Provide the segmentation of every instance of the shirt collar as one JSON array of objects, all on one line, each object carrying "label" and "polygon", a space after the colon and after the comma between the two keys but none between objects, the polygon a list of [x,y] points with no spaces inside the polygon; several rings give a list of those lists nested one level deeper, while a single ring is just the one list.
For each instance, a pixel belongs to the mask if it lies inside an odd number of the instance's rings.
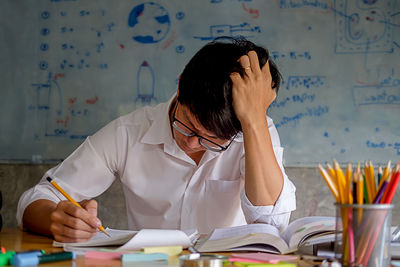
[{"label": "shirt collar", "polygon": [[169,108],[176,95],[175,93],[168,102],[160,104],[152,114],[153,115],[150,119],[151,121],[151,125],[147,131],[142,138],[140,142],[147,144],[170,144],[175,142],[172,135],[169,114]]}]

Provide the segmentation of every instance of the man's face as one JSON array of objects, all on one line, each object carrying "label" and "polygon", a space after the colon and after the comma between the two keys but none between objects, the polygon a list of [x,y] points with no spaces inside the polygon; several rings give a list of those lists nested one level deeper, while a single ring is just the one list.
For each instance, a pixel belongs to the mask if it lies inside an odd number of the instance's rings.
[{"label": "man's face", "polygon": [[[183,131],[187,134],[195,133],[199,136],[186,136],[175,128],[172,127],[175,140],[178,146],[187,154],[192,154],[207,150],[207,148],[201,144],[199,137],[200,136],[209,140],[219,145],[224,146],[227,142],[227,140],[221,139],[211,132],[205,129],[198,121],[195,116],[191,113],[187,107],[178,103],[176,107],[175,114],[175,118],[179,122],[175,124]],[[208,142],[203,139],[202,142],[207,144]]]}]

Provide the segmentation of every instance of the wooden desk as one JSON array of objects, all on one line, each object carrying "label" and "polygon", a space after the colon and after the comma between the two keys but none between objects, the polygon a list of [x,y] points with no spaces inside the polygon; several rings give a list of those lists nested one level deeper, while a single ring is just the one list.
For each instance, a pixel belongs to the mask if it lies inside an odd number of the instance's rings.
[{"label": "wooden desk", "polygon": [[[11,250],[18,251],[23,251],[37,249],[42,249],[46,251],[46,253],[59,252],[64,250],[61,248],[57,248],[52,246],[53,240],[48,237],[37,235],[22,231],[16,228],[4,228],[0,233],[0,243],[7,251]],[[105,261],[101,260],[101,261],[93,259],[87,259],[83,256],[77,256],[77,259],[73,261],[62,261],[58,262],[41,264],[40,266],[55,267],[68,267],[103,266],[117,267],[122,265],[121,261],[117,260]]]},{"label": "wooden desk", "polygon": [[[7,251],[11,250],[18,251],[22,251],[38,249],[43,249],[48,253],[64,251],[60,248],[52,247],[53,239],[43,236],[37,235],[22,231],[16,228],[5,228],[0,233],[0,245],[4,247]],[[77,256],[76,260],[58,262],[42,264],[39,266],[56,267],[79,267],[92,266],[90,267],[98,266],[117,267],[122,266],[121,260],[108,260],[108,261],[92,259],[87,259],[83,256]],[[179,256],[174,257],[170,257],[168,266],[179,266]],[[309,267],[314,265],[302,261],[298,261],[296,266],[305,267]],[[124,267],[129,266],[143,266],[143,264],[139,265],[132,264],[124,265]],[[166,266],[168,265],[163,265],[157,264],[157,266]],[[228,267],[235,265],[224,265]],[[153,265],[145,265],[150,267]],[[186,250],[184,254],[188,253]],[[227,254],[226,252],[221,254]]]}]

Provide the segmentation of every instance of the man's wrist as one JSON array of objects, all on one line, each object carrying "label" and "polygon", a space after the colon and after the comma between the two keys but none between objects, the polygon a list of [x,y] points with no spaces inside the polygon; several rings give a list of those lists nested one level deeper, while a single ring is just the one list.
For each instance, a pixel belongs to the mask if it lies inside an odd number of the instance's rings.
[{"label": "man's wrist", "polygon": [[242,130],[243,132],[250,131],[254,130],[257,131],[264,129],[268,126],[268,122],[267,121],[266,116],[263,118],[255,119],[251,119],[239,121],[241,122]]}]

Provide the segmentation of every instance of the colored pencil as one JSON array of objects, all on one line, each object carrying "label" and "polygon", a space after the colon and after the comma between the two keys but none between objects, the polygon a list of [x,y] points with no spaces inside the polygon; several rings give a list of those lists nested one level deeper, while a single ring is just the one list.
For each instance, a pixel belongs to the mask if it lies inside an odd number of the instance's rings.
[{"label": "colored pencil", "polygon": [[322,166],[323,165],[319,164],[318,167],[321,175],[324,179],[328,186],[334,197],[337,202],[341,202],[338,200],[340,200],[339,195],[336,184],[335,183],[332,178]]}]

